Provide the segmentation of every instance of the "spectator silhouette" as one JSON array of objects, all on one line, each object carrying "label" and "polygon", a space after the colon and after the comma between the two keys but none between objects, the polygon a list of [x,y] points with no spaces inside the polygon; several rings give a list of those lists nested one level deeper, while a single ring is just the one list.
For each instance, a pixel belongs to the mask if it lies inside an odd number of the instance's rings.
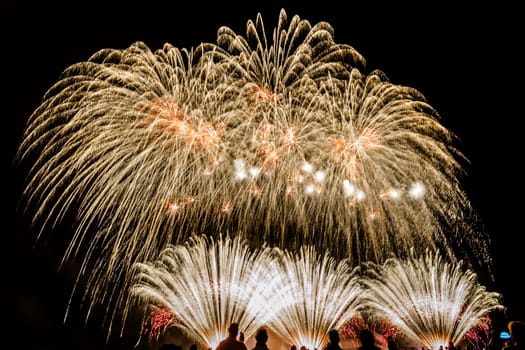
[{"label": "spectator silhouette", "polygon": [[297,346],[294,344],[292,344],[290,348],[290,350],[297,350]]},{"label": "spectator silhouette", "polygon": [[239,334],[239,327],[238,323],[231,323],[228,329],[228,336],[219,342],[218,346],[217,346],[216,350],[247,350],[246,344],[236,338]]},{"label": "spectator silhouette", "polygon": [[333,329],[329,331],[328,335],[329,341],[325,347],[324,346],[324,350],[342,350],[339,343],[340,343],[340,337],[338,331],[335,329]]},{"label": "spectator silhouette", "polygon": [[253,349],[251,350],[269,350],[269,349],[266,343],[268,339],[268,333],[266,329],[264,328],[260,328],[257,332],[255,336],[256,343]]},{"label": "spectator silhouette", "polygon": [[362,329],[360,333],[359,332],[359,337],[361,344],[361,346],[357,349],[360,350],[381,350],[380,348],[375,345],[375,338],[373,332],[368,329]]},{"label": "spectator silhouette", "polygon": [[511,345],[502,347],[505,350],[525,350],[525,322],[516,320],[510,321],[507,325],[507,327],[511,337]]},{"label": "spectator silhouette", "polygon": [[192,343],[189,348],[189,350],[197,350],[198,348],[197,349],[197,345],[198,344]]}]

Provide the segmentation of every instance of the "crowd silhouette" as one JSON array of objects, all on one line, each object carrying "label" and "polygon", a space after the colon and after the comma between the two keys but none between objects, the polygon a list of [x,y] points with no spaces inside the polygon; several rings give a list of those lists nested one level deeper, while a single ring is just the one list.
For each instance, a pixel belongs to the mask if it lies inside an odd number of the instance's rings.
[{"label": "crowd silhouette", "polygon": [[[525,350],[525,322],[518,320],[512,320],[507,323],[507,328],[511,338],[503,342],[486,344],[488,345],[481,350]],[[398,345],[392,336],[387,337],[383,345],[379,346],[373,331],[365,327],[358,332],[358,337],[359,345],[355,348],[345,348],[356,350],[398,350]],[[209,348],[206,350],[248,350],[247,346],[244,342],[244,333],[240,331],[238,323],[234,322],[229,325],[228,334],[225,338],[221,340],[215,349]],[[254,338],[256,343],[250,350],[272,350],[268,346],[269,333],[267,327],[261,327],[256,332]],[[341,339],[338,329],[331,329],[327,335],[328,341],[321,350],[344,350],[341,346]],[[182,350],[181,346],[173,344],[163,344],[158,350]],[[449,342],[446,346],[441,345],[439,350],[460,350],[453,343]],[[197,344],[193,343],[189,346],[189,350],[198,350]],[[316,349],[310,349],[305,345],[300,345],[299,350],[318,350]],[[289,350],[297,350],[299,345],[291,344]],[[466,350],[472,350],[473,346],[467,345]],[[421,350],[433,350],[422,347]],[[412,350],[416,348],[400,348]]]}]

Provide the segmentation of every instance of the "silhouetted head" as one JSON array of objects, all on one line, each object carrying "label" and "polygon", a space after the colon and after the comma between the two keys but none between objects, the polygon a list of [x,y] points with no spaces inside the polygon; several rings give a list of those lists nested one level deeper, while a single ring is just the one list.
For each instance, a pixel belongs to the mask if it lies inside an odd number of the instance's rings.
[{"label": "silhouetted head", "polygon": [[364,329],[360,332],[359,336],[361,343],[363,346],[368,347],[374,346],[375,342],[375,338],[372,332],[368,329]]},{"label": "silhouetted head", "polygon": [[516,321],[510,321],[507,326],[512,339],[514,341],[520,345],[521,345],[525,344],[525,322],[514,320]]},{"label": "silhouetted head", "polygon": [[331,329],[328,334],[330,342],[333,344],[338,344],[340,340],[339,334],[337,330],[335,329]]},{"label": "silhouetted head", "polygon": [[260,328],[262,329],[259,329],[255,336],[256,341],[259,343],[265,343],[268,339],[268,334],[266,329],[264,328]]},{"label": "silhouetted head", "polygon": [[228,329],[229,336],[232,337],[237,337],[239,330],[239,324],[237,323],[231,323]]}]

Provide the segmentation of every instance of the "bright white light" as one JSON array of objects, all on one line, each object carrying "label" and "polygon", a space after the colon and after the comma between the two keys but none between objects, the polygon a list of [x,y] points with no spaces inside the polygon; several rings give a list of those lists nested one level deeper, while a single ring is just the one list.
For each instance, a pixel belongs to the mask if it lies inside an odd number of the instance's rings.
[{"label": "bright white light", "polygon": [[250,167],[249,171],[250,175],[252,178],[256,178],[260,173],[260,168],[256,167]]},{"label": "bright white light", "polygon": [[315,192],[315,186],[312,184],[307,184],[305,187],[305,194],[310,195],[314,194]]},{"label": "bright white light", "polygon": [[326,176],[326,172],[322,170],[315,171],[314,178],[317,183],[321,183],[325,180]]},{"label": "bright white light", "polygon": [[395,199],[399,199],[401,196],[401,191],[397,189],[391,188],[388,192],[390,198]]},{"label": "bright white light", "polygon": [[416,182],[414,183],[413,183],[409,191],[409,194],[411,198],[417,199],[422,198],[425,192],[425,188],[423,184],[420,182]]},{"label": "bright white light", "polygon": [[344,180],[343,181],[343,189],[345,198],[352,196],[355,190],[355,187],[349,182],[350,181],[346,179]]},{"label": "bright white light", "polygon": [[235,179],[240,180],[247,179],[248,175],[245,168],[245,161],[241,159],[235,159],[233,162],[234,171]]},{"label": "bright white light", "polygon": [[301,167],[301,170],[307,173],[311,173],[314,169],[313,165],[312,164],[308,162],[304,162]]}]

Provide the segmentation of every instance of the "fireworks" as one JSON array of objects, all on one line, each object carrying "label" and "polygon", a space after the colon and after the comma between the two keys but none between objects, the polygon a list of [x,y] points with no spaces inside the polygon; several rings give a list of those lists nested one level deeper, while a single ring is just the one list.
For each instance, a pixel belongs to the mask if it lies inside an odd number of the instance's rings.
[{"label": "fireworks", "polygon": [[469,269],[464,269],[462,260],[456,263],[447,262],[437,253],[429,250],[420,255],[413,250],[406,260],[391,258],[382,265],[369,269],[370,275],[361,279],[368,296],[363,303],[376,315],[381,315],[390,320],[406,336],[427,348],[436,349],[441,345],[445,347],[450,343],[458,344],[468,332],[490,323],[489,313],[504,309],[500,303],[501,297],[498,293],[489,291],[477,281],[477,275]]},{"label": "fireworks", "polygon": [[329,330],[341,327],[349,319],[357,315],[360,304],[360,289],[357,272],[347,260],[338,261],[328,254],[319,253],[311,246],[303,246],[296,252],[285,251],[281,252],[277,251],[279,272],[284,282],[293,292],[287,295],[295,303],[288,303],[269,323],[270,328],[290,344],[295,344],[299,347],[304,345],[309,349],[320,349],[326,344]]},{"label": "fireworks", "polygon": [[488,292],[477,281],[477,277],[471,270],[463,270],[462,262],[448,263],[439,255],[427,250],[425,255],[418,257],[413,250],[409,259],[390,258],[383,265],[367,264],[363,270],[351,267],[347,260],[337,261],[328,254],[320,254],[312,247],[303,247],[295,252],[265,247],[251,251],[246,241],[226,239],[215,242],[207,236],[193,237],[183,246],[168,247],[156,262],[137,264],[138,273],[132,290],[138,304],[146,309],[152,305],[164,305],[179,322],[173,325],[183,330],[192,340],[201,342],[205,347],[215,347],[224,335],[229,324],[237,320],[246,336],[251,337],[257,328],[265,325],[287,343],[314,349],[324,347],[329,329],[337,329],[350,338],[363,328],[373,329],[385,338],[398,333],[418,345],[434,349],[464,340],[473,341],[490,327],[490,312],[503,309],[498,292]]},{"label": "fireworks", "polygon": [[[167,44],[154,52],[140,41],[125,49],[102,49],[87,60],[67,68],[30,117],[16,159],[30,167],[22,203],[40,231],[39,238],[53,228],[73,221],[72,233],[63,261],[77,257],[81,262],[81,274],[90,271],[84,291],[89,314],[94,305],[106,304],[110,323],[128,299],[128,289],[139,266],[159,277],[142,291],[170,290],[162,284],[173,278],[197,278],[186,272],[176,277],[171,276],[175,270],[185,271],[185,265],[149,266],[164,251],[161,261],[176,260],[185,248],[178,247],[194,233],[204,233],[215,239],[227,234],[244,239],[253,250],[267,245],[293,253],[283,260],[286,265],[298,263],[292,255],[306,246],[314,246],[353,267],[367,261],[381,263],[393,254],[404,257],[412,247],[437,247],[450,259],[458,252],[490,270],[491,261],[484,233],[478,230],[476,215],[460,185],[464,156],[455,147],[456,136],[439,123],[440,116],[416,89],[391,83],[381,70],[365,74],[366,60],[351,46],[334,42],[332,28],[326,21],[313,25],[295,15],[289,20],[283,9],[270,41],[259,13],[255,22],[248,21],[246,36],[238,35],[226,26],[219,29],[216,43],[203,43],[188,51]],[[220,327],[204,318],[192,321],[191,328]],[[312,326],[325,328],[325,320],[307,319]],[[210,345],[216,340],[203,333],[198,335]],[[229,281],[212,279],[216,287]],[[207,302],[200,306],[211,309],[214,305]],[[230,256],[232,262],[246,257]],[[177,298],[189,297],[178,291]],[[317,298],[314,293],[300,297]]]},{"label": "fireworks", "polygon": [[289,343],[303,345],[311,349],[321,348],[330,329],[338,328],[346,321],[357,314],[359,289],[356,272],[347,261],[337,262],[332,256],[318,254],[313,247],[303,247],[297,253],[267,248],[251,250],[246,242],[239,239],[222,239],[216,242],[206,236],[192,236],[185,245],[168,247],[154,263],[140,263],[135,266],[138,271],[132,292],[142,306],[162,304],[180,321],[176,325],[195,341],[199,341],[206,347],[214,348],[227,332],[228,324],[237,321],[246,337],[252,336],[259,327],[266,326]]},{"label": "fireworks", "polygon": [[178,322],[171,311],[165,306],[161,304],[154,306],[149,304],[150,311],[143,325],[142,329],[142,333],[147,334],[149,342],[156,340],[162,335],[167,328],[175,326]]},{"label": "fireworks", "polygon": [[[362,317],[364,315],[360,315],[352,318],[345,322],[343,326],[339,328],[339,332],[346,338],[351,338],[358,339],[360,332],[364,329],[368,329],[374,333],[380,335],[384,341],[385,340],[391,337],[395,337],[399,330],[396,326],[394,326],[387,321],[382,320],[378,321],[375,319],[370,320],[370,322]],[[359,308],[362,309],[362,306]]]},{"label": "fireworks", "polygon": [[238,322],[243,333],[248,337],[255,333],[258,327],[265,324],[272,315],[278,314],[283,307],[293,302],[290,288],[285,285],[276,273],[275,260],[271,255],[269,248],[264,249],[250,250],[246,242],[239,239],[224,238],[216,242],[207,236],[192,236],[185,245],[167,247],[155,263],[138,263],[134,266],[138,272],[131,290],[133,295],[138,297],[139,305],[145,307],[159,303],[169,309],[180,322],[178,326],[187,336],[209,348],[215,348],[226,333],[230,323]]}]

